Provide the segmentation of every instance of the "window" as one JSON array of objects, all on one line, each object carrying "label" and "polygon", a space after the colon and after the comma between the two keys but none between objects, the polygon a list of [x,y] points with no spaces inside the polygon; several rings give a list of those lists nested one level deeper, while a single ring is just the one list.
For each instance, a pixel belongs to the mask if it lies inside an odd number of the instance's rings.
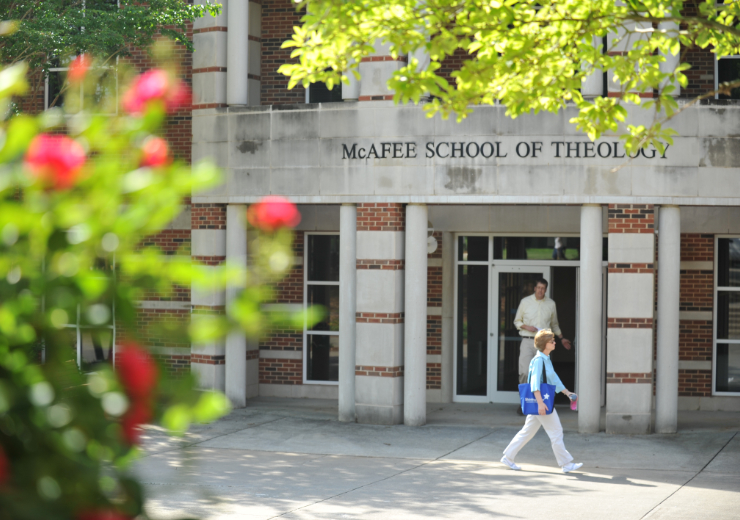
[{"label": "window", "polygon": [[[115,305],[112,299],[108,302],[91,305],[84,314],[78,306],[76,315],[71,318],[65,329],[69,336],[69,344],[76,345],[77,363],[81,370],[86,371],[94,370],[95,365],[103,363],[113,363],[115,355],[115,321],[113,317],[115,313]],[[115,277],[113,264],[101,264],[95,267]]]},{"label": "window", "polygon": [[[82,84],[78,87],[70,87],[66,84],[67,88],[64,92],[66,75],[69,69],[65,66],[50,68],[46,79],[44,108],[63,107],[70,113],[76,113],[83,109],[90,109],[94,107],[101,107],[101,113],[110,114],[117,114],[118,96],[118,79],[115,67],[97,69],[91,72],[98,74],[98,80],[95,91],[91,96],[85,97]],[[75,88],[74,93],[69,89]]]},{"label": "window", "polygon": [[339,102],[343,102],[342,93],[342,83],[335,85],[330,91],[324,82],[318,82],[310,85],[306,92],[306,103],[318,103]]},{"label": "window", "polygon": [[338,383],[339,329],[339,235],[334,233],[306,233],[306,240],[304,290],[304,306],[319,305],[325,309],[324,318],[310,328],[304,325],[304,383]]},{"label": "window", "polygon": [[716,285],[714,310],[715,308],[714,325],[715,329],[714,352],[714,377],[713,388],[714,394],[740,394],[740,238],[717,238],[716,247],[715,275]]},{"label": "window", "polygon": [[[733,56],[727,56],[715,61],[715,91],[721,83],[740,80],[740,55]],[[729,96],[724,94],[715,94],[715,99],[740,99],[740,87],[735,87],[731,92]]]}]

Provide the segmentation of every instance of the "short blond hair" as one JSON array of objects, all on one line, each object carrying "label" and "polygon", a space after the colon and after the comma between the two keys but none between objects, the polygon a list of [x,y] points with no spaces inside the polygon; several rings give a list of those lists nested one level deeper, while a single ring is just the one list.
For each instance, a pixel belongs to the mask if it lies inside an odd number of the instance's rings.
[{"label": "short blond hair", "polygon": [[554,339],[555,335],[550,329],[540,329],[537,333],[534,339],[534,345],[536,349],[540,351],[544,351],[547,344]]}]

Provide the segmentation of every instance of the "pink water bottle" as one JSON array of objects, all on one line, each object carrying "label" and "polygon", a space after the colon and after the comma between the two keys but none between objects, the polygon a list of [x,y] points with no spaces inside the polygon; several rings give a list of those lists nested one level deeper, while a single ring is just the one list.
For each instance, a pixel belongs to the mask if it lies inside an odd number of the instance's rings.
[{"label": "pink water bottle", "polygon": [[568,396],[570,400],[570,406],[571,410],[576,411],[577,411],[577,401],[578,397],[576,393],[572,393]]}]

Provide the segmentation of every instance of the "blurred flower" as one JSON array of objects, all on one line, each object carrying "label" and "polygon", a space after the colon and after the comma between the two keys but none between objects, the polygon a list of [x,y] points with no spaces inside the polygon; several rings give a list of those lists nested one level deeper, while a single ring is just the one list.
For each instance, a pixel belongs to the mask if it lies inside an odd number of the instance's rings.
[{"label": "blurred flower", "polygon": [[74,140],[66,136],[59,135],[39,134],[31,142],[25,156],[25,165],[32,175],[38,178],[46,185],[58,189],[66,189],[72,186],[76,181],[80,171],[86,160],[85,152],[82,146]]},{"label": "blurred flower", "polygon": [[147,105],[151,102],[160,102],[168,113],[174,112],[190,103],[191,96],[189,87],[180,80],[172,77],[165,71],[160,69],[152,69],[136,77],[131,85],[123,96],[123,106],[126,111],[133,114],[139,114],[145,111]]},{"label": "blurred flower", "polygon": [[120,379],[130,399],[134,401],[148,397],[155,388],[157,381],[157,368],[150,354],[140,346],[132,343],[125,344],[116,362],[116,369]]},{"label": "blurred flower", "polygon": [[72,83],[79,83],[83,81],[91,64],[91,59],[85,54],[81,54],[72,61],[69,67],[67,78]]},{"label": "blurred flower", "polygon": [[77,520],[130,520],[133,518],[129,516],[114,510],[107,510],[100,509],[96,510],[91,510],[83,512],[77,515]]},{"label": "blurred flower", "polygon": [[286,198],[278,196],[266,196],[257,203],[250,206],[247,213],[247,219],[251,225],[264,231],[273,231],[285,227],[294,227],[301,221],[301,216],[295,205]]},{"label": "blurred flower", "polygon": [[141,166],[155,167],[153,168],[164,166],[170,163],[171,159],[167,142],[163,139],[159,137],[149,137],[144,143],[141,148],[142,154]]},{"label": "blurred flower", "polygon": [[148,401],[140,400],[133,402],[123,418],[121,424],[123,431],[123,437],[128,444],[134,445],[138,445],[141,432],[140,427],[152,419],[152,415],[151,408]]},{"label": "blurred flower", "polygon": [[4,485],[9,479],[10,475],[10,465],[6,455],[2,447],[0,445],[0,486]]}]

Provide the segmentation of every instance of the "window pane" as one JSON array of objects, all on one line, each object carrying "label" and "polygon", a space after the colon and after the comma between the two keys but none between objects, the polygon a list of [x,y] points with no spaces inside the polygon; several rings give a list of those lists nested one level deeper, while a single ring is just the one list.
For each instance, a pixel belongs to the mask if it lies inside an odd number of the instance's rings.
[{"label": "window pane", "polygon": [[100,74],[95,90],[90,98],[86,98],[84,108],[90,110],[94,110],[98,113],[115,113],[117,109],[116,88],[117,90],[116,77],[116,69],[107,69]]},{"label": "window pane", "polygon": [[718,242],[717,260],[718,264],[718,287],[740,287],[740,238],[720,238]]},{"label": "window pane", "polygon": [[[720,83],[737,81],[740,77],[740,59],[734,59],[720,59],[718,62],[718,82]],[[729,96],[724,94],[719,95],[719,99],[740,99],[740,88],[734,88]]]},{"label": "window pane", "polygon": [[718,291],[717,296],[717,339],[740,339],[740,292]]},{"label": "window pane", "polygon": [[63,72],[57,71],[51,71],[48,76],[48,104],[46,108],[55,107],[62,107],[64,99],[62,95],[60,95],[64,80]]},{"label": "window pane", "polygon": [[740,392],[740,345],[717,344],[716,375],[716,386],[715,391],[722,392]]},{"label": "window pane", "polygon": [[339,317],[338,311],[339,305],[339,286],[335,285],[330,286],[314,285],[307,286],[307,305],[320,305],[324,307],[325,311],[325,315],[322,320],[314,325],[310,330],[321,331],[339,331],[338,325]]},{"label": "window pane", "polygon": [[341,84],[337,85],[331,90],[328,89],[325,83],[321,82],[316,82],[318,83],[311,84],[309,88],[309,103],[342,102],[342,95]]},{"label": "window pane", "polygon": [[308,239],[308,281],[339,281],[339,235],[307,235]]},{"label": "window pane", "polygon": [[309,334],[307,337],[308,347],[307,372],[307,379],[315,381],[338,381],[339,336],[335,335],[313,335]]},{"label": "window pane", "polygon": [[81,369],[86,370],[93,369],[96,364],[110,362],[113,348],[112,345],[113,329],[92,329],[82,328],[80,332],[81,338]]},{"label": "window pane", "polygon": [[457,395],[487,395],[487,356],[488,334],[487,318],[488,314],[488,265],[460,265],[458,269],[457,347]]},{"label": "window pane", "polygon": [[488,261],[488,237],[459,237],[458,252],[458,261]]}]

